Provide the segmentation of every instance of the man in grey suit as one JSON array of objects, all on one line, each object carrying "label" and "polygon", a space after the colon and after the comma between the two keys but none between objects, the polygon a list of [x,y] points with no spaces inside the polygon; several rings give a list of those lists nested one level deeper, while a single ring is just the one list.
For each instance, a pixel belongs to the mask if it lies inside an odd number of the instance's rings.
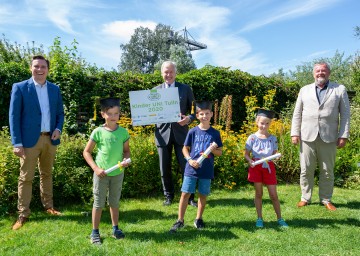
[{"label": "man in grey suit", "polygon": [[[163,204],[166,206],[171,204],[174,198],[174,183],[172,179],[172,167],[171,169],[172,151],[174,147],[177,160],[181,169],[183,175],[186,163],[182,151],[183,146],[188,130],[188,126],[195,118],[194,114],[190,114],[194,98],[192,90],[188,85],[177,82],[175,82],[176,74],[176,64],[171,61],[165,61],[161,67],[161,72],[164,82],[164,83],[154,88],[157,89],[164,89],[172,87],[178,88],[181,116],[180,120],[178,122],[157,124],[155,128],[155,140],[159,155],[160,169],[165,200]],[[198,206],[194,200],[194,195],[192,195],[189,200],[189,205]]]},{"label": "man in grey suit", "polygon": [[32,194],[32,182],[34,178],[36,166],[39,166],[40,182],[40,193],[42,203],[48,214],[55,215],[61,215],[61,213],[53,208],[53,194],[52,171],[56,153],[57,145],[60,144],[60,136],[64,121],[64,113],[62,97],[58,86],[46,80],[50,66],[49,61],[40,55],[33,56],[30,68],[33,76],[30,79],[14,84],[12,88],[9,115],[10,131],[14,154],[20,158],[20,173],[18,181],[18,202],[19,218],[11,229],[15,230],[20,229],[28,219],[30,215],[30,205]]},{"label": "man in grey suit", "polygon": [[319,193],[320,201],[329,211],[335,211],[336,207],[331,202],[334,184],[334,168],[337,148],[344,147],[349,136],[350,116],[350,109],[348,97],[345,86],[329,81],[330,72],[330,66],[326,63],[316,63],[313,69],[314,83],[302,87],[298,96],[293,114],[291,131],[292,143],[296,144],[300,143],[300,163],[301,167],[300,180],[300,184],[302,193],[301,200],[296,206],[301,207],[305,206],[310,203],[314,185],[314,173],[317,165],[319,169]]}]

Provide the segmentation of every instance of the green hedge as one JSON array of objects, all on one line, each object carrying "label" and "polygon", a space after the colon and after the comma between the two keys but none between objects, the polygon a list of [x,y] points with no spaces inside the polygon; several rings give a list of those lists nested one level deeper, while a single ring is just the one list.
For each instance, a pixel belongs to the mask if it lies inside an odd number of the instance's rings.
[{"label": "green hedge", "polygon": [[[93,117],[94,105],[96,97],[119,96],[121,100],[121,111],[125,115],[130,117],[129,91],[149,89],[163,82],[160,73],[150,74],[119,73],[115,71],[108,71],[100,70],[95,67],[88,67],[71,59],[67,56],[53,54],[51,58],[51,66],[48,80],[60,86],[62,93],[65,109],[65,117],[64,132],[69,134],[86,133],[89,127],[79,122],[80,113],[85,113],[82,117],[86,120]],[[244,98],[251,94],[256,95],[260,106],[262,105],[263,97],[269,89],[276,89],[274,110],[279,112],[297,97],[298,88],[296,84],[287,85],[275,79],[262,76],[254,76],[242,71],[219,67],[206,66],[202,68],[178,75],[177,80],[190,85],[194,90],[195,99],[220,100],[226,95],[233,95],[233,129],[238,130],[245,119],[245,109]],[[2,116],[8,116],[11,87],[13,83],[21,81],[30,77],[29,69],[22,63],[12,63],[0,63],[0,84],[1,88],[0,109]],[[8,126],[8,118],[1,118],[0,127]]]}]

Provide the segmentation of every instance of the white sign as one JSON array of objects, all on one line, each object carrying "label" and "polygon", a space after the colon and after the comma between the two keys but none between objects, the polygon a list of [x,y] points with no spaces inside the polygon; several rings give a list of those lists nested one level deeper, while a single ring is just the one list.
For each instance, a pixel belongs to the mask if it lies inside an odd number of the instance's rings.
[{"label": "white sign", "polygon": [[181,119],[180,104],[179,99],[178,88],[169,88],[167,89],[154,89],[150,90],[130,91],[129,94],[131,111],[132,125],[135,126],[163,123],[177,122]]}]

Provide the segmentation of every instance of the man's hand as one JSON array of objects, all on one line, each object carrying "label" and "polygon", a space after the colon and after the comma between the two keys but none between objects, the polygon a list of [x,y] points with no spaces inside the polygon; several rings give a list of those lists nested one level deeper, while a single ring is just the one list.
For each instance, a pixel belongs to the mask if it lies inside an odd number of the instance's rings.
[{"label": "man's hand", "polygon": [[298,136],[292,136],[291,139],[293,144],[295,145],[299,144],[300,140],[300,137]]},{"label": "man's hand", "polygon": [[182,126],[189,124],[190,120],[190,118],[189,117],[185,115],[181,115],[181,119],[182,118],[179,122],[178,120],[178,124],[180,124]]},{"label": "man's hand", "polygon": [[14,147],[13,149],[13,153],[17,156],[22,158],[26,157],[25,156],[24,148],[22,146],[20,147]]},{"label": "man's hand", "polygon": [[339,138],[337,141],[337,146],[338,148],[342,148],[346,145],[347,139],[345,138]]},{"label": "man's hand", "polygon": [[60,135],[61,135],[59,130],[55,129],[51,136],[51,140],[55,140],[60,139]]}]

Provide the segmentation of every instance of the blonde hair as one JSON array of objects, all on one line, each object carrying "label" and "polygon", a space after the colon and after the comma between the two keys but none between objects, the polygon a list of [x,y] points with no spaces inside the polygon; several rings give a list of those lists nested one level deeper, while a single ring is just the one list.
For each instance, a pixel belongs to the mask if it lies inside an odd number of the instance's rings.
[{"label": "blonde hair", "polygon": [[265,120],[269,121],[270,124],[272,120],[273,119],[263,116],[258,116],[260,115],[256,116],[255,124],[256,123],[257,124],[260,118],[264,118]]}]

